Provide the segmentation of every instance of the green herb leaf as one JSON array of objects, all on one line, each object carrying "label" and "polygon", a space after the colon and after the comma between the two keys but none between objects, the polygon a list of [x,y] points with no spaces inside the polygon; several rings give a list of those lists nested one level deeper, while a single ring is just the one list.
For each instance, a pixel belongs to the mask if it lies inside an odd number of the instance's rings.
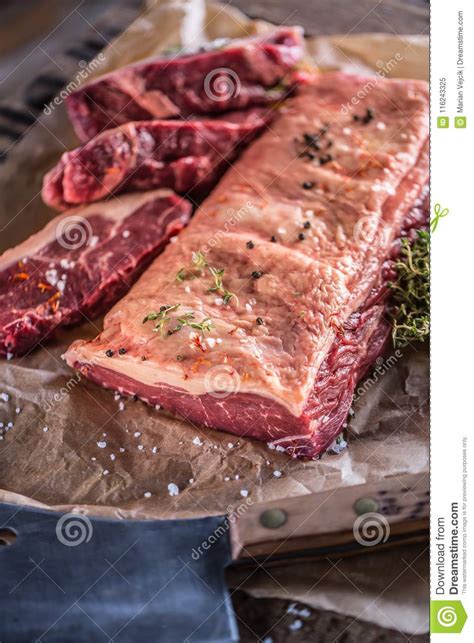
[{"label": "green herb leaf", "polygon": [[234,298],[238,306],[238,300],[237,296],[233,293],[227,290],[223,285],[223,276],[225,272],[225,269],[220,269],[213,267],[209,267],[209,271],[214,279],[214,286],[209,288],[208,292],[216,292],[222,295],[224,305],[226,305]]},{"label": "green herb leaf", "polygon": [[393,307],[391,312],[393,324],[392,339],[395,347],[403,347],[414,341],[424,341],[429,334],[430,325],[429,320],[429,284],[430,266],[429,262],[430,242],[430,235],[425,231],[419,231],[417,238],[412,242],[405,238],[401,240],[402,245],[399,259],[395,263],[394,267],[397,273],[397,279],[388,285],[392,291],[392,297]]},{"label": "green herb leaf", "polygon": [[160,332],[162,337],[166,335],[172,335],[181,330],[187,326],[200,331],[204,334],[204,332],[210,332],[212,325],[212,320],[209,318],[205,318],[199,323],[195,321],[195,312],[188,312],[174,319],[176,325],[165,332],[165,325],[173,321],[173,319],[168,313],[175,311],[179,308],[181,304],[162,306],[158,312],[151,312],[143,319],[143,323],[150,321],[158,321],[152,332]]},{"label": "green herb leaf", "polygon": [[176,280],[179,282],[181,282],[185,280],[187,275],[186,276],[186,272],[185,268],[181,268],[176,275]]}]

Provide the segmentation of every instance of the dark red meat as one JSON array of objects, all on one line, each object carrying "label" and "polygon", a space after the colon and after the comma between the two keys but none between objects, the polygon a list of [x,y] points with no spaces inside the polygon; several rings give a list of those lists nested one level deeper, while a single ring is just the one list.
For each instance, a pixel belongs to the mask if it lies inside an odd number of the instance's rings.
[{"label": "dark red meat", "polygon": [[106,129],[115,127],[130,121],[208,114],[217,114],[258,105],[266,105],[282,96],[285,90],[279,84],[285,76],[303,56],[302,31],[298,28],[281,28],[268,35],[230,42],[226,45],[192,54],[152,59],[122,68],[84,85],[68,97],[66,102],[69,114],[79,139],[84,142]]},{"label": "dark red meat", "polygon": [[57,327],[79,323],[95,317],[109,308],[126,292],[140,274],[165,246],[170,237],[177,234],[188,222],[191,212],[190,203],[178,197],[167,189],[143,194],[125,196],[107,203],[102,203],[71,211],[53,220],[40,232],[0,256],[0,356],[19,355],[28,351],[37,344],[48,340]]},{"label": "dark red meat", "polygon": [[101,133],[84,146],[63,154],[59,164],[44,176],[42,195],[45,202],[58,209],[99,200],[119,191],[144,190],[159,187],[168,187],[182,194],[190,192],[197,196],[213,186],[241,149],[258,134],[271,118],[271,111],[263,108],[255,108],[229,116],[231,120],[157,121],[146,121],[132,122]]}]

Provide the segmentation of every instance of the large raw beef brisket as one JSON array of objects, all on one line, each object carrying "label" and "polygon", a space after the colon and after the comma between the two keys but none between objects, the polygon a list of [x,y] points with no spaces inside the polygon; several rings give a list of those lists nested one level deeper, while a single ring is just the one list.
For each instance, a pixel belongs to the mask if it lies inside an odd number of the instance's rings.
[{"label": "large raw beef brisket", "polygon": [[[372,79],[338,73],[322,74],[287,103],[269,131],[247,149],[202,206],[180,238],[159,257],[126,296],[106,315],[103,332],[93,341],[76,341],[65,354],[68,363],[96,382],[166,408],[194,422],[271,442],[298,456],[313,457],[324,451],[341,429],[357,381],[383,347],[390,327],[384,319],[384,270],[406,222],[418,218],[413,207],[422,196],[428,175],[428,86],[421,81]],[[359,103],[351,110],[345,108],[356,95]]]},{"label": "large raw beef brisket", "polygon": [[63,154],[57,166],[44,177],[42,194],[45,202],[58,209],[99,200],[119,191],[144,190],[159,187],[166,187],[183,194],[190,192],[197,197],[213,186],[235,157],[251,139],[255,137],[271,119],[272,112],[265,108],[254,108],[231,114],[227,120],[183,120],[141,121],[128,123],[117,128],[104,131],[84,146]]},{"label": "large raw beef brisket", "polygon": [[214,114],[266,104],[279,99],[286,91],[281,82],[303,55],[303,43],[302,30],[297,27],[276,29],[263,36],[231,41],[213,48],[195,53],[174,55],[167,58],[155,58],[122,68],[83,85],[69,96],[66,102],[69,114],[78,138],[84,142],[106,129],[115,127],[129,121]]},{"label": "large raw beef brisket", "polygon": [[53,219],[44,229],[21,244],[0,256],[0,356],[11,356],[23,354],[39,343],[46,342],[57,327],[86,321],[105,311],[124,294],[151,260],[156,257],[171,236],[176,235],[188,222],[191,212],[191,205],[168,190],[159,190],[140,194],[133,194],[74,210]]}]

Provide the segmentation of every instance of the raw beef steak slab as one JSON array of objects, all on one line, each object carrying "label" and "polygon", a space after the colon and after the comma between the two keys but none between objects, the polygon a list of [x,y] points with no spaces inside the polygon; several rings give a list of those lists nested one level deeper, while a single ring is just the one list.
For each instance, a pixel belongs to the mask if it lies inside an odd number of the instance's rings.
[{"label": "raw beef steak slab", "polygon": [[383,269],[428,179],[428,94],[425,82],[380,79],[360,101],[354,114],[343,108],[370,80],[364,77],[333,73],[322,75],[287,103],[270,130],[248,149],[202,205],[187,230],[150,267],[130,292],[105,318],[103,331],[95,340],[74,342],[65,356],[69,364],[105,386],[137,394],[200,424],[259,438],[286,448],[295,455],[314,457],[323,451],[340,431],[357,380],[380,351],[390,328],[383,320],[384,304],[375,295],[383,287]]},{"label": "raw beef steak slab", "polygon": [[126,292],[138,276],[160,252],[171,236],[176,235],[188,222],[191,212],[191,205],[168,190],[157,190],[149,193],[128,195],[110,201],[73,210],[52,220],[44,229],[21,244],[0,256],[0,357],[24,354],[40,342],[46,341],[57,327],[80,323],[105,311]]},{"label": "raw beef steak slab", "polygon": [[258,105],[265,105],[279,99],[287,91],[280,85],[283,78],[303,56],[303,43],[302,30],[296,27],[279,29],[263,36],[233,41],[212,49],[190,54],[175,55],[168,58],[155,58],[122,68],[83,85],[68,97],[66,102],[70,118],[80,141],[85,142],[105,129],[112,128],[130,121],[208,114],[215,114]]},{"label": "raw beef steak slab", "polygon": [[44,202],[60,210],[70,206],[99,200],[119,191],[144,190],[159,187],[167,187],[183,194],[191,191],[195,194],[202,193],[214,185],[236,155],[270,121],[272,112],[265,108],[256,108],[235,114],[233,120],[195,121],[144,121],[132,122],[101,133],[84,146],[63,154],[59,164],[44,177],[42,194]]}]

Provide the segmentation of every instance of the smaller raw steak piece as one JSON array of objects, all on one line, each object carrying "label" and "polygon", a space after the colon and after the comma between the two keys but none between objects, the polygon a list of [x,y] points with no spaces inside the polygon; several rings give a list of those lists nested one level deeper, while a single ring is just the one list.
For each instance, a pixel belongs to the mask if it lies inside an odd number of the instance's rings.
[{"label": "smaller raw steak piece", "polygon": [[84,85],[68,96],[66,103],[76,134],[84,143],[105,129],[113,128],[130,121],[208,114],[216,114],[258,105],[266,105],[280,98],[286,89],[280,85],[285,76],[303,56],[303,38],[301,28],[282,28],[264,36],[232,41],[195,53],[151,59],[116,70]]},{"label": "smaller raw steak piece", "polygon": [[192,192],[197,195],[212,187],[241,149],[262,130],[265,124],[270,121],[272,113],[263,107],[229,115],[231,121],[221,120],[184,121],[168,120],[130,122],[117,128],[103,132],[84,146],[63,154],[58,164],[44,177],[42,194],[44,202],[58,209],[64,209],[70,206],[99,200],[119,191],[143,190],[160,187],[170,188],[180,193]]},{"label": "smaller raw steak piece", "polygon": [[57,327],[75,324],[94,317],[110,308],[129,288],[140,274],[158,254],[170,238],[178,233],[188,222],[191,212],[191,204],[168,190],[159,190],[141,194],[133,194],[70,211],[53,219],[45,228],[19,245],[0,256],[0,357],[24,354],[40,342],[46,341]]}]

